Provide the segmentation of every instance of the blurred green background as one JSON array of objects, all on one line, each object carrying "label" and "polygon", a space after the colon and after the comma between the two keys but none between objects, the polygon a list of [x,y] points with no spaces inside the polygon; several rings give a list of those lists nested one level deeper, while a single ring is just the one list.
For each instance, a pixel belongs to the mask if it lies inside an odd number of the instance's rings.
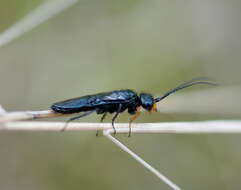
[{"label": "blurred green background", "polygon": [[[0,103],[7,111],[30,110],[47,110],[52,103],[69,98],[105,91],[130,88],[138,92],[145,91],[156,95],[160,95],[180,83],[198,76],[210,76],[218,80],[222,84],[239,86],[241,82],[241,53],[241,1],[236,0],[226,1],[179,1],[157,0],[113,1],[109,0],[97,1],[80,0],[78,3],[10,43],[0,48]],[[95,132],[70,132],[66,133],[46,132],[0,132],[0,190],[15,189],[22,190],[37,189],[127,189],[170,189],[142,166],[104,137],[95,138]],[[240,189],[241,183],[241,140],[240,135],[181,135],[153,134],[133,134],[130,139],[124,134],[115,136],[181,187],[185,189]],[[1,0],[0,5],[0,33],[4,31],[46,1],[42,0]],[[241,119],[241,111],[234,116],[219,115],[177,114],[166,115],[158,113],[141,115],[135,122],[149,122],[218,119],[228,118]],[[85,121],[98,122],[101,116],[93,115],[80,120]],[[117,122],[128,122],[129,115],[125,113],[119,117]],[[54,120],[66,121],[68,118],[58,118]],[[111,116],[107,116],[106,122],[110,122]]]}]

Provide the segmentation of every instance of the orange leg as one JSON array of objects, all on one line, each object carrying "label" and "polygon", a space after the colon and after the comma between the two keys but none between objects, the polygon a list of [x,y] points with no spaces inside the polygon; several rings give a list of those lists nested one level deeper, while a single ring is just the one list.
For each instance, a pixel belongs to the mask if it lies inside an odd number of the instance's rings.
[{"label": "orange leg", "polygon": [[131,125],[134,120],[140,115],[140,106],[139,108],[138,106],[137,111],[134,116],[130,118],[129,125],[129,136],[128,137],[132,136],[131,135]]}]

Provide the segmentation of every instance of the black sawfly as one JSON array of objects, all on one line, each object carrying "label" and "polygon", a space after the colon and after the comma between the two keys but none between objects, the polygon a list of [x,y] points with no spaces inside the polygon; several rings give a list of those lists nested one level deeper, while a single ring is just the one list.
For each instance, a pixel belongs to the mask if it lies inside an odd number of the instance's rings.
[{"label": "black sawfly", "polygon": [[134,116],[130,118],[129,125],[129,137],[131,133],[131,123],[139,116],[141,107],[150,112],[157,111],[156,103],[162,100],[171,94],[179,90],[195,85],[203,84],[208,85],[216,85],[215,83],[209,82],[204,80],[204,78],[196,78],[181,84],[178,86],[170,90],[161,97],[154,98],[153,95],[146,93],[142,93],[138,94],[132,90],[128,89],[124,90],[119,90],[108,92],[101,93],[90,95],[88,95],[59,102],[53,104],[51,107],[52,110],[58,113],[66,114],[70,114],[82,112],[80,116],[73,117],[68,120],[65,126],[62,130],[63,132],[66,128],[68,123],[72,121],[88,115],[94,112],[98,114],[102,114],[101,121],[102,122],[108,113],[115,113],[112,119],[112,126],[114,130],[114,135],[116,132],[114,125],[115,120],[118,116],[118,115],[128,109],[128,113]]}]

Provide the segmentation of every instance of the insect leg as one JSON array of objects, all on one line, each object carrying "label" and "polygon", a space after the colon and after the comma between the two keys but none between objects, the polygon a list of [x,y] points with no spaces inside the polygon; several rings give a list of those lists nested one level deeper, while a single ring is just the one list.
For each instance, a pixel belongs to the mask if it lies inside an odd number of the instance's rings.
[{"label": "insect leg", "polygon": [[107,114],[107,112],[106,112],[102,115],[101,120],[102,123],[105,118]]},{"label": "insect leg", "polygon": [[78,116],[74,117],[73,117],[68,120],[67,121],[64,127],[62,128],[64,129],[61,129],[62,132],[65,131],[66,127],[67,128],[68,123],[72,121],[80,118],[88,115],[96,111],[97,110],[90,110],[92,111],[85,112],[82,114]]},{"label": "insect leg", "polygon": [[131,135],[131,125],[134,120],[140,115],[140,107],[138,107],[136,113],[133,117],[130,118],[129,125],[129,133],[128,137],[132,136]]},{"label": "insect leg", "polygon": [[[107,112],[105,112],[102,116],[100,122],[101,120],[101,124],[105,118],[107,114]],[[96,131],[96,136],[98,136],[98,134],[99,130]]]},{"label": "insect leg", "polygon": [[116,113],[112,119],[112,126],[114,130],[114,136],[116,134],[116,130],[114,126],[114,122],[117,117],[121,111],[122,105],[123,104],[119,104],[119,107]]}]

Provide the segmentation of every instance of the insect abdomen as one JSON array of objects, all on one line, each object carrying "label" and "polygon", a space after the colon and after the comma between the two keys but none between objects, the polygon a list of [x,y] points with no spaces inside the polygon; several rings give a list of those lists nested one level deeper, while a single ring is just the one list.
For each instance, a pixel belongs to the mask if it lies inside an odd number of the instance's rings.
[{"label": "insect abdomen", "polygon": [[52,105],[51,108],[52,109],[57,112],[60,113],[66,114],[77,113],[79,112],[93,110],[93,107],[90,106],[88,102],[89,97],[82,97],[78,98],[67,100],[60,102],[58,102]]}]

